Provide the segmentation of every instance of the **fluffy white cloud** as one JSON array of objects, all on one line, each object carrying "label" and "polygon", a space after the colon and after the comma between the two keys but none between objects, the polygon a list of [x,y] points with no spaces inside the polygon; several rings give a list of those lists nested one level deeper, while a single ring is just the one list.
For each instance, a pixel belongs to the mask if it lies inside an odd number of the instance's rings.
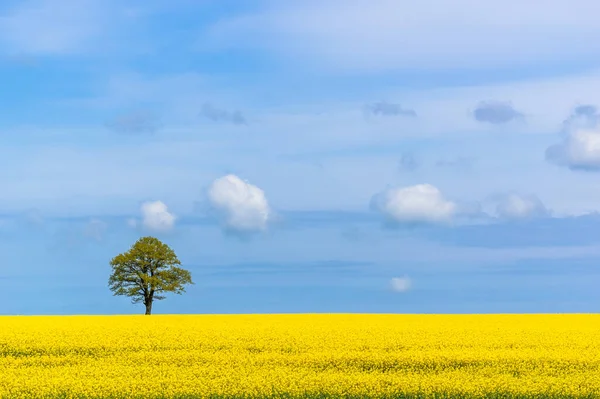
[{"label": "fluffy white cloud", "polygon": [[400,223],[442,223],[450,221],[457,211],[457,205],[454,203],[445,199],[440,191],[435,187],[429,184],[421,184],[402,188],[392,188],[376,195],[372,198],[371,207],[380,212],[387,218],[392,221]]},{"label": "fluffy white cloud", "polygon": [[520,219],[536,217],[541,217],[549,215],[549,211],[538,197],[534,195],[521,195],[512,193],[501,197],[497,204],[496,211],[498,217],[508,219]]},{"label": "fluffy white cloud", "polygon": [[[169,212],[167,207],[162,201],[155,201],[151,202],[146,202],[141,205],[142,221],[142,226],[150,231],[163,232],[171,230],[174,226],[176,218],[175,215]],[[131,225],[131,219],[127,223]]]},{"label": "fluffy white cloud", "polygon": [[563,122],[562,141],[547,148],[546,153],[546,159],[550,162],[573,169],[600,170],[600,114],[595,106],[591,105],[580,105],[574,109],[570,116]]},{"label": "fluffy white cloud", "polygon": [[412,282],[410,278],[406,277],[395,277],[391,279],[390,284],[393,291],[400,292],[404,292],[408,291],[411,287],[412,286]]},{"label": "fluffy white cloud", "polygon": [[561,143],[550,146],[546,151],[546,159],[551,162],[574,169],[596,170],[600,170],[600,129],[585,129],[568,133]]},{"label": "fluffy white cloud", "polygon": [[263,190],[249,183],[244,181],[237,176],[230,174],[215,180],[208,189],[208,198],[211,205],[218,213],[222,217],[227,229],[238,232],[248,232],[261,231],[265,230],[272,214]]}]

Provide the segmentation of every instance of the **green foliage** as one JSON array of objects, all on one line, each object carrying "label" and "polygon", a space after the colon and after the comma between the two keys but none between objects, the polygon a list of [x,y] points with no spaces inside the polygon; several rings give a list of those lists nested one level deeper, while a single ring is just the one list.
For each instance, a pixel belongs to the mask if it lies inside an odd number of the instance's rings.
[{"label": "green foliage", "polygon": [[144,303],[146,307],[146,314],[150,314],[151,307],[153,300],[160,300],[165,299],[164,293],[171,292],[178,294],[185,292],[184,284],[193,284],[190,272],[179,267],[181,263],[172,249],[155,237],[141,237],[128,251],[113,258],[110,263],[112,270],[108,283],[110,288],[114,295],[128,296],[132,298],[132,303]]}]

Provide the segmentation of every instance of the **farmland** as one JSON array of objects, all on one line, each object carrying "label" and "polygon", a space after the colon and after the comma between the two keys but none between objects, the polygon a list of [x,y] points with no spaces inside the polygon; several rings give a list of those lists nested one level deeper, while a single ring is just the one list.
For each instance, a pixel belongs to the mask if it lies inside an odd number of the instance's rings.
[{"label": "farmland", "polygon": [[396,397],[584,398],[600,397],[600,315],[433,315],[290,314],[286,315],[167,315],[141,316],[0,316],[0,398],[160,398],[247,397]]}]

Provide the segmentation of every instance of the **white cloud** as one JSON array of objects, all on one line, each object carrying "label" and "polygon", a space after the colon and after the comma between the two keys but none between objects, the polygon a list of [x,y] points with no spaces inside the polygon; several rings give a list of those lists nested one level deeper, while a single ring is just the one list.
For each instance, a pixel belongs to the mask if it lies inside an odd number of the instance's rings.
[{"label": "white cloud", "polygon": [[595,106],[591,105],[580,105],[574,109],[570,116],[563,123],[563,129],[562,133],[563,137],[560,143],[549,146],[545,153],[547,161],[573,169],[596,170],[600,170],[600,114]]},{"label": "white cloud", "polygon": [[372,208],[378,211],[391,221],[401,223],[440,223],[449,222],[456,213],[458,206],[454,203],[445,199],[440,191],[435,186],[428,184],[419,184],[417,185],[401,188],[390,188],[381,193],[375,195],[372,199],[371,204]]},{"label": "white cloud", "polygon": [[411,68],[432,68],[518,66],[594,56],[600,49],[600,43],[594,40],[600,33],[600,26],[592,10],[597,6],[593,0],[557,0],[543,3],[508,0],[501,2],[477,2],[470,0],[432,0],[417,2],[394,0],[300,0],[281,2],[266,2],[267,6],[258,12],[220,21],[209,33],[213,45],[244,46],[271,50],[294,61],[311,61],[321,66],[350,70],[373,70]]},{"label": "white cloud", "polygon": [[271,211],[263,190],[249,183],[242,180],[237,176],[230,174],[215,180],[208,189],[208,198],[211,205],[219,214],[222,218],[227,228],[233,231],[240,232],[246,232],[261,231],[265,230],[271,217]]},{"label": "white cloud", "polygon": [[406,277],[395,277],[391,279],[390,284],[393,291],[400,292],[405,292],[407,291],[411,288],[412,284],[412,280],[410,278]]},{"label": "white cloud", "polygon": [[506,219],[523,219],[537,217],[549,216],[549,211],[538,197],[534,195],[520,195],[515,193],[511,193],[500,197],[496,209],[496,213],[498,217]]},{"label": "white cloud", "polygon": [[600,129],[586,129],[584,130],[578,130],[570,133],[565,137],[561,143],[550,146],[546,151],[546,159],[551,162],[574,169],[595,170],[600,170]]},{"label": "white cloud", "polygon": [[[539,162],[539,156],[554,139],[547,132],[556,132],[575,104],[582,102],[600,104],[600,74],[595,74],[470,87],[408,91],[389,86],[390,92],[362,98],[348,104],[322,101],[311,108],[288,104],[276,109],[253,110],[261,124],[247,126],[248,135],[229,134],[235,127],[216,125],[207,130],[195,125],[170,125],[150,141],[124,140],[117,146],[103,138],[108,137],[104,128],[90,129],[17,128],[6,130],[6,134],[31,137],[32,146],[8,147],[0,151],[4,162],[13,172],[2,181],[5,191],[1,201],[3,208],[39,207],[47,215],[71,213],[75,207],[79,215],[137,212],[132,206],[140,197],[159,198],[176,209],[186,204],[177,202],[194,197],[197,184],[181,185],[180,181],[211,181],[222,169],[223,164],[248,176],[261,176],[261,186],[268,187],[268,200],[285,209],[358,209],[369,201],[372,194],[399,177],[397,173],[398,154],[411,149],[407,138],[443,136],[444,147],[432,141],[423,155],[424,166],[411,175],[400,177],[406,186],[426,181],[443,189],[444,195],[453,198],[483,198],[491,192],[534,191],[557,213],[583,213],[598,209],[600,194],[598,187],[589,184],[589,176],[555,168]],[[116,80],[112,86],[117,91],[102,101],[121,109],[146,98],[150,104],[160,100],[161,89],[169,92],[163,104],[173,101],[173,108],[188,107],[190,118],[196,118],[202,99],[187,95],[176,98],[176,91],[185,88],[199,96],[202,78],[163,80],[150,90]],[[499,127],[478,124],[467,111],[482,98],[500,98],[509,100],[528,117],[528,123],[512,126],[500,135],[488,134]],[[366,98],[379,98],[405,102],[418,110],[422,118],[380,118],[369,124],[360,111]],[[430,158],[460,154],[484,154],[466,178],[450,170],[429,171]],[[71,138],[82,135],[98,137],[98,145],[92,147],[72,142]],[[311,190],[290,190],[291,184],[298,181],[310,182]],[[44,141],[33,139],[56,135],[55,144],[45,146]],[[323,171],[306,163],[318,159],[327,167]],[[502,153],[510,153],[515,162],[507,165]],[[332,108],[331,112],[318,117],[313,112]],[[245,109],[250,105],[241,100],[234,105]],[[230,104],[229,100],[218,98],[214,101]],[[536,137],[525,136],[519,133],[533,133]],[[77,203],[68,199],[79,196]],[[287,173],[278,172],[283,165]],[[56,184],[56,176],[60,176],[60,184]]]},{"label": "white cloud", "polygon": [[142,219],[142,226],[150,231],[163,232],[171,230],[174,226],[176,218],[175,215],[169,212],[167,207],[162,201],[156,201],[152,202],[146,202],[141,205]]}]

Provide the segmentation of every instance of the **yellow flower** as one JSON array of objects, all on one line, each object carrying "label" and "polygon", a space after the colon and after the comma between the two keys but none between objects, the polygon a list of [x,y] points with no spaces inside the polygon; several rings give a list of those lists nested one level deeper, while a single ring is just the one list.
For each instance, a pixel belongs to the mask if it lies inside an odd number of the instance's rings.
[{"label": "yellow flower", "polygon": [[335,396],[395,397],[419,393],[429,397],[480,397],[502,393],[507,398],[546,394],[550,397],[600,397],[600,315],[386,315],[312,314],[308,315],[231,315],[71,316],[0,317],[0,398],[14,399],[65,398],[161,398],[225,396],[274,397],[281,395],[308,397],[323,393]]}]

